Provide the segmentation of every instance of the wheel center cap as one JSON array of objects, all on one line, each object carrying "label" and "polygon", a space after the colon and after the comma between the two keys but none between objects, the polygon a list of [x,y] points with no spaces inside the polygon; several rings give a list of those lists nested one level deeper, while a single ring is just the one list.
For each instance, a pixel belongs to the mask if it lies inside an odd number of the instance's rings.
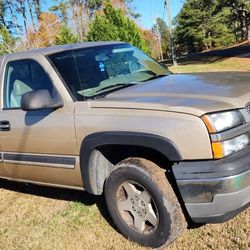
[{"label": "wheel center cap", "polygon": [[140,217],[142,217],[146,216],[147,213],[146,204],[142,198],[138,195],[135,195],[130,197],[130,201],[132,210],[132,213],[136,214]]}]

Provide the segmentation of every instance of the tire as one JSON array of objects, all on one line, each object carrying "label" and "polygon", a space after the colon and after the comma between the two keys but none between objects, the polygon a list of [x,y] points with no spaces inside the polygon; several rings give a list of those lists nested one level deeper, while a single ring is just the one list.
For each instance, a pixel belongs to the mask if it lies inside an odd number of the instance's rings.
[{"label": "tire", "polygon": [[183,231],[187,225],[179,203],[171,186],[167,180],[165,172],[152,162],[141,158],[129,158],[117,164],[108,177],[105,184],[105,198],[110,215],[118,230],[126,237],[131,240],[139,243],[143,245],[155,248],[168,245],[174,241]]}]

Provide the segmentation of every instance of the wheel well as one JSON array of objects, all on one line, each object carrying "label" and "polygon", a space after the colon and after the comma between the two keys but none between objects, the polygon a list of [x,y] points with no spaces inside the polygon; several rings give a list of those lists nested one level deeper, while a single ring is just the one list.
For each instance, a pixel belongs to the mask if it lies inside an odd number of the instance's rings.
[{"label": "wheel well", "polygon": [[92,189],[92,193],[99,195],[102,194],[104,185],[106,179],[109,175],[115,165],[125,159],[132,157],[137,157],[146,159],[151,161],[158,165],[161,168],[166,169],[167,172],[172,172],[171,167],[173,163],[164,155],[160,152],[151,148],[141,146],[125,145],[105,145],[103,146],[99,146],[95,148],[91,154],[89,161],[89,170],[90,184]]},{"label": "wheel well", "polygon": [[114,167],[118,163],[128,158],[133,157],[143,158],[153,162],[161,168],[166,170],[165,176],[168,181],[172,187],[179,202],[182,208],[182,210],[189,224],[191,222],[190,218],[187,212],[173,173],[172,171],[172,167],[175,162],[169,160],[165,155],[158,151],[154,149],[148,147],[129,145],[103,145],[95,148],[91,154],[89,161],[89,181],[92,189],[91,192],[96,195],[101,195],[103,192],[104,185],[107,178]]},{"label": "wheel well", "polygon": [[151,148],[149,148],[141,146],[137,146],[129,145],[131,146],[125,145],[105,145],[107,146],[102,146],[95,148],[98,150],[103,154],[106,159],[107,159],[114,165],[127,158],[132,157],[137,157],[144,158],[151,161],[155,163],[159,166],[164,168],[168,168],[171,163],[168,159],[168,158],[158,151]]},{"label": "wheel well", "polygon": [[[107,178],[115,165],[124,160],[128,158],[133,157],[143,158],[153,162],[161,168],[166,170],[165,176],[168,181],[172,187],[175,194],[179,202],[185,217],[189,225],[193,225],[190,217],[186,209],[178,187],[176,180],[172,171],[172,167],[174,162],[169,160],[165,155],[158,151],[154,149],[146,147],[141,146],[125,145],[103,145],[105,146],[100,146],[95,149],[97,153],[98,157],[95,159],[103,159],[97,163],[98,160],[93,162],[92,163],[95,168],[96,182],[96,194],[101,195],[103,192],[104,185]],[[99,167],[107,169],[101,172]]]}]

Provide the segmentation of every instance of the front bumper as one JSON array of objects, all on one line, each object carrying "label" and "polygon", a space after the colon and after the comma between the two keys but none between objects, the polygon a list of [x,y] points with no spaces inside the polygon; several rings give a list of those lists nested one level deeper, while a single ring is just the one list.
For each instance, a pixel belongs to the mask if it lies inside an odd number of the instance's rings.
[{"label": "front bumper", "polygon": [[193,161],[181,162],[173,166],[173,172],[177,182],[178,187],[186,208],[192,220],[199,223],[215,223],[225,221],[233,217],[245,209],[250,206],[250,149],[247,149],[231,156],[218,160]]}]

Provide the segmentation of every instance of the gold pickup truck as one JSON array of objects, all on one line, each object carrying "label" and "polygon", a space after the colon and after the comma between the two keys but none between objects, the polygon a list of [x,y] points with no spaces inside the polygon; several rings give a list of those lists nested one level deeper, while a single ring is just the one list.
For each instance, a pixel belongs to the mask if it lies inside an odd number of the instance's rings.
[{"label": "gold pickup truck", "polygon": [[59,46],[29,51],[0,57],[1,104],[0,113],[0,177],[10,180],[81,190],[85,190],[94,195],[105,195],[108,210],[118,230],[129,239],[144,245],[154,247],[168,245],[176,239],[187,226],[187,222],[206,223],[222,222],[233,217],[249,206],[250,202],[250,73],[228,73],[173,74],[137,48],[122,42],[101,42]]}]

